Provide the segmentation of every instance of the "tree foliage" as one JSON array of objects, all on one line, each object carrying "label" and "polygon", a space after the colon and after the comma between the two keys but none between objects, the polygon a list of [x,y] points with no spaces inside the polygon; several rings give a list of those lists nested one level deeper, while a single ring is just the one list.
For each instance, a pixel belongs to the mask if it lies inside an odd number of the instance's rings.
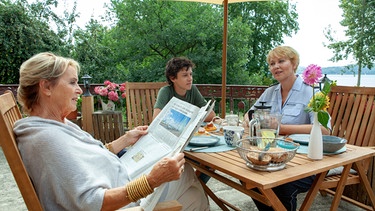
[{"label": "tree foliage", "polygon": [[76,30],[74,34],[75,44],[73,58],[80,62],[81,67],[81,71],[80,75],[88,74],[93,77],[92,83],[102,83],[106,80],[108,80],[119,83],[125,81],[124,72],[123,68],[116,68],[116,64],[117,62],[116,58],[116,54],[113,50],[113,46],[117,43],[113,40],[112,31],[106,27],[98,23],[98,21],[91,19],[87,25],[85,30],[80,29]]},{"label": "tree foliage", "polygon": [[[128,80],[145,81],[164,80],[164,66],[168,59],[177,56],[186,56],[194,61],[197,66],[194,72],[194,83],[221,83],[222,69],[223,7],[214,5],[201,3],[144,0],[112,0],[113,11],[118,20],[115,30],[116,39],[119,43],[117,52],[121,52],[124,61],[124,65],[128,67]],[[252,2],[247,4],[231,4],[228,25],[227,68],[227,84],[248,84],[252,81],[254,74],[260,71],[268,73],[265,63],[265,56],[270,49],[281,42],[284,35],[290,35],[293,31],[298,29],[296,18],[295,8],[284,2],[278,2],[256,3]]]},{"label": "tree foliage", "polygon": [[115,29],[116,40],[119,41],[118,49],[123,59],[123,65],[128,67],[128,79],[134,81],[146,81],[165,80],[164,71],[165,64],[170,58],[178,56],[185,56],[193,60],[196,65],[194,73],[194,79],[196,83],[202,83],[202,78],[206,78],[212,83],[220,83],[221,79],[221,55],[222,31],[220,25],[221,16],[217,9],[205,4],[178,2],[146,0],[145,1],[137,0],[121,0],[119,1],[112,1],[114,10],[119,21]]},{"label": "tree foliage", "polygon": [[[65,17],[60,18],[53,12],[52,8],[57,6],[58,0],[43,0],[30,4],[25,0],[17,0],[13,1],[7,0],[0,0],[0,61],[0,73],[1,79],[0,83],[18,83],[19,73],[19,68],[21,64],[32,56],[41,52],[48,51],[65,56],[69,56],[73,47],[73,40],[68,31],[76,20],[77,15],[73,9],[72,13],[65,13]],[[55,31],[52,26],[57,28]]]},{"label": "tree foliage", "polygon": [[25,5],[20,2],[14,3],[2,0],[0,4],[0,43],[1,41],[0,49],[0,75],[1,79],[0,83],[18,83],[19,73],[19,68],[22,63],[33,55],[42,51],[57,51],[62,44],[54,32],[50,30],[47,23],[39,20],[30,14],[31,13]]},{"label": "tree foliage", "polygon": [[[1,69],[2,83],[18,83],[18,69],[21,63],[33,55],[42,51],[52,51],[61,55],[71,57],[80,62],[82,68],[81,75],[88,74],[93,77],[93,82],[100,83],[107,79],[118,83],[126,81],[165,81],[164,68],[167,61],[173,57],[185,56],[191,59],[196,65],[194,72],[194,82],[220,84],[222,79],[223,7],[212,4],[189,2],[145,0],[112,0],[108,8],[107,18],[111,22],[110,26],[101,24],[96,20],[92,20],[82,29],[74,27],[76,20],[79,16],[76,11],[76,3],[71,11],[65,11],[61,18],[51,10],[58,5],[58,0],[41,0],[29,5],[26,0],[14,0],[15,4],[8,0],[1,0],[0,36],[8,39],[1,39],[2,45]],[[272,83],[266,63],[266,55],[269,50],[282,43],[282,36],[290,35],[298,29],[295,7],[284,1],[273,1],[271,2],[255,2],[230,4],[228,27],[227,66],[227,84],[268,84]]]},{"label": "tree foliage", "polygon": [[249,75],[252,74],[262,72],[268,74],[268,66],[266,62],[268,51],[283,43],[283,36],[292,36],[292,34],[296,33],[299,28],[297,20],[298,15],[296,11],[295,5],[282,1],[273,1],[271,2],[248,2],[235,4],[231,4],[229,8],[229,14],[231,18],[238,17],[242,17],[243,22],[251,29],[252,33],[248,43],[248,60],[246,67]]},{"label": "tree foliage", "polygon": [[[327,47],[334,51],[334,55],[331,61],[338,61],[346,59],[351,55],[357,62],[357,71],[358,75],[357,86],[360,86],[361,74],[363,68],[367,67],[370,69],[373,67],[375,59],[375,4],[375,0],[340,0],[340,6],[343,10],[343,15],[344,19],[339,23],[346,28],[345,33],[347,40],[335,40],[332,29],[330,29],[325,33],[330,43]],[[353,69],[356,66],[352,65]]]}]

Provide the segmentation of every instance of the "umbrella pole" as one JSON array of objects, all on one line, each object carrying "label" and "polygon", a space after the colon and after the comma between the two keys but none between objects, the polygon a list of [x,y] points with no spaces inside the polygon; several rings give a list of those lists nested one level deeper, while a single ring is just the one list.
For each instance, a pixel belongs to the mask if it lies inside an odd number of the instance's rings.
[{"label": "umbrella pole", "polygon": [[223,0],[224,12],[223,34],[223,40],[222,59],[222,89],[221,112],[221,117],[224,118],[225,118],[226,110],[226,75],[227,55],[227,32],[228,12],[228,0]]}]

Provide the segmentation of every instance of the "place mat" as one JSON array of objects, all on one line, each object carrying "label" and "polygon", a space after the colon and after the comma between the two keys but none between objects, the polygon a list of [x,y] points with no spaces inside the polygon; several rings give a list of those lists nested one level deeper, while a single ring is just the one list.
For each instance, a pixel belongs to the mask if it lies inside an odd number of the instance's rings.
[{"label": "place mat", "polygon": [[[297,153],[300,154],[307,154],[308,152],[308,146],[306,145],[300,145],[298,149],[297,148]],[[346,146],[345,146],[339,150],[335,152],[323,152],[324,155],[333,155],[342,153],[346,151]]]},{"label": "place mat", "polygon": [[[220,141],[215,145],[205,149],[202,149],[194,151],[195,152],[220,152],[229,151],[235,149],[235,147],[228,146],[225,141],[223,136],[218,136],[220,139]],[[184,150],[187,151],[188,151],[192,148],[197,148],[197,146],[193,146],[187,145]]]}]

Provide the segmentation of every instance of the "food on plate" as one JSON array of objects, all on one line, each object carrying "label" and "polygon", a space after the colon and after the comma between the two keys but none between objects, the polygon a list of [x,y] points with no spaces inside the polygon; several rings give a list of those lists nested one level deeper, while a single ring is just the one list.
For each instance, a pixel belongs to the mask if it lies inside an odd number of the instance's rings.
[{"label": "food on plate", "polygon": [[259,160],[259,152],[248,152],[246,155],[249,161],[250,159],[251,163],[255,164],[256,165],[265,165],[269,164],[272,158],[271,157],[269,154],[265,154],[263,155],[261,160]]},{"label": "food on plate", "polygon": [[199,127],[198,129],[198,133],[203,134],[207,133],[206,132],[204,128],[203,127]]},{"label": "food on plate", "polygon": [[209,135],[209,133],[204,129],[206,128],[200,127],[199,127],[197,132],[194,134],[195,136],[204,135]]},{"label": "food on plate", "polygon": [[217,129],[215,125],[211,122],[209,124],[208,122],[206,126],[204,126],[204,129],[207,131],[216,131]]}]

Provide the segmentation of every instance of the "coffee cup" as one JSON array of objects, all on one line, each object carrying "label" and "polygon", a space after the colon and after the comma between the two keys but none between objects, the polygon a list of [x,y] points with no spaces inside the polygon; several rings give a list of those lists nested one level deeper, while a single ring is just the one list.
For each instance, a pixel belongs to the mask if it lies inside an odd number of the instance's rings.
[{"label": "coffee cup", "polygon": [[237,141],[241,139],[242,139],[243,134],[244,132],[244,128],[239,126],[223,126],[224,137],[225,141],[228,146],[236,146]]}]

